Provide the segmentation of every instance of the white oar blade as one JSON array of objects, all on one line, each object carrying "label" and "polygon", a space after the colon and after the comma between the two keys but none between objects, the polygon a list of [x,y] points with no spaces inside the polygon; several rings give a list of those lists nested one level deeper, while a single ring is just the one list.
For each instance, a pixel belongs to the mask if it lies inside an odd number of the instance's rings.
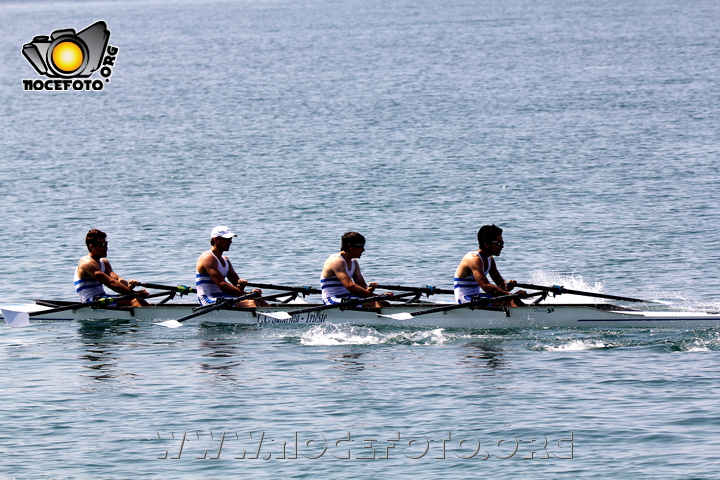
[{"label": "white oar blade", "polygon": [[400,321],[409,320],[414,318],[412,314],[406,312],[403,312],[399,313],[386,315],[384,314],[378,314],[378,316]]},{"label": "white oar blade", "polygon": [[2,314],[5,320],[10,327],[14,328],[25,327],[30,325],[29,319],[29,315],[27,312],[23,312],[15,311],[11,310],[1,309]]},{"label": "white oar blade", "polygon": [[182,326],[183,324],[174,319],[166,321],[162,322],[158,322],[154,324],[156,325],[163,326],[169,328],[178,328]]},{"label": "white oar blade", "polygon": [[258,312],[257,311],[258,315],[262,315],[274,318],[281,320],[285,320],[292,319],[292,316],[286,312],[277,311],[275,312]]}]

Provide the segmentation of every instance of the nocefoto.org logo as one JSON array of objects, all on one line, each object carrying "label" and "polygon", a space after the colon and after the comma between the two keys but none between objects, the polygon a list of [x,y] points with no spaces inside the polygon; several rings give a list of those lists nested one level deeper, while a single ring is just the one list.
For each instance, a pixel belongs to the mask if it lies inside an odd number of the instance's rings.
[{"label": "nocefoto.org logo", "polygon": [[[43,35],[35,36],[31,42],[23,45],[22,54],[39,74],[49,78],[48,80],[36,79],[22,79],[25,91],[89,90],[98,91],[103,89],[105,84],[110,81],[119,48],[108,45],[110,34],[105,21],[99,21],[78,32],[71,28],[55,30],[48,36]],[[99,69],[102,80],[97,78],[93,80],[88,78]]]}]

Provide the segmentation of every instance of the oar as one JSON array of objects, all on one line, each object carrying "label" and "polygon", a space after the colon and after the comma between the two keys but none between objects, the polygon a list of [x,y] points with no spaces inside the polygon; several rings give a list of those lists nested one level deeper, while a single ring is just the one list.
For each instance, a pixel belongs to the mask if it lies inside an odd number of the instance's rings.
[{"label": "oar", "polygon": [[182,322],[205,314],[217,310],[233,305],[238,302],[247,299],[258,297],[260,296],[257,292],[250,292],[252,293],[238,297],[227,297],[218,300],[214,303],[210,305],[201,307],[196,310],[193,313],[176,320],[169,320],[162,322],[154,323],[158,325],[170,328],[177,328],[182,326]]},{"label": "oar", "polygon": [[[290,286],[270,284],[249,282],[246,285],[253,287],[264,289],[279,290],[303,294],[303,295],[310,294],[320,294],[321,290],[315,288],[310,286]],[[196,289],[194,288],[183,285],[174,286],[144,283],[138,284],[147,288],[171,290],[176,291],[182,295],[189,293],[196,293]]]},{"label": "oar", "polygon": [[179,293],[181,296],[192,293],[196,293],[196,289],[185,285],[179,285],[175,286],[163,285],[148,283],[139,283],[138,285],[148,288],[166,290],[168,290]]},{"label": "oar", "polygon": [[[102,298],[98,300],[86,303],[77,303],[45,310],[30,312],[17,311],[10,309],[0,309],[5,320],[9,326],[15,328],[29,326],[29,316],[34,316],[50,314],[63,311],[79,309],[89,307],[105,306],[115,302],[139,297],[138,293],[119,296]],[[163,292],[150,295],[147,298],[157,297],[166,295],[168,294]]]},{"label": "oar", "polygon": [[389,290],[404,291],[412,291],[412,292],[424,294],[429,297],[430,295],[437,294],[454,294],[454,290],[444,289],[438,288],[434,286],[428,285],[424,287],[415,287],[395,285],[377,285],[377,289],[378,288]]},{"label": "oar", "polygon": [[286,312],[281,311],[271,312],[264,312],[258,311],[257,314],[267,316],[278,319],[283,320],[291,319],[293,315],[295,315],[312,312],[336,308],[344,309],[355,306],[359,303],[363,303],[371,301],[385,300],[389,300],[407,297],[417,295],[413,292],[391,297],[387,295],[383,295],[361,298],[352,298],[340,303],[307,308]]},{"label": "oar", "polygon": [[247,285],[253,287],[264,289],[279,290],[288,291],[301,294],[304,296],[307,294],[319,294],[323,292],[321,290],[310,286],[289,286],[269,284],[250,282],[248,282]]},{"label": "oar", "polygon": [[456,304],[428,309],[413,313],[403,312],[395,314],[391,314],[387,315],[383,314],[378,314],[379,316],[401,321],[411,319],[417,316],[447,311],[462,308],[482,307],[492,303],[500,302],[517,299],[543,295],[543,292],[538,292],[528,295],[514,294],[489,298],[483,298],[469,302],[460,304]]},{"label": "oar", "polygon": [[562,286],[554,286],[550,287],[530,284],[517,284],[517,287],[522,288],[526,288],[534,290],[539,290],[557,295],[564,294],[569,294],[585,296],[608,299],[631,302],[650,303],[671,304],[673,303],[657,300],[649,300],[627,297],[603,294],[592,292],[580,291],[567,289]]}]

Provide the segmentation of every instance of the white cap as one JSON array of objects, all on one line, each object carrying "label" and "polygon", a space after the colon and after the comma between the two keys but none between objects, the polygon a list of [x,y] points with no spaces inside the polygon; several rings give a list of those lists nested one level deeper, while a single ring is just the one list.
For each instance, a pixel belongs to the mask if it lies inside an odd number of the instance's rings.
[{"label": "white cap", "polygon": [[216,237],[228,238],[237,237],[237,234],[233,233],[227,226],[216,226],[211,233],[211,238],[218,238]]}]

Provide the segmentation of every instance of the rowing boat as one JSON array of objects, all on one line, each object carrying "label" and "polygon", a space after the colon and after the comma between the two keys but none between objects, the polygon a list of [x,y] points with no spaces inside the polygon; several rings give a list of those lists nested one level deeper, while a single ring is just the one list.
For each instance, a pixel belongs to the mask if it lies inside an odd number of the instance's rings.
[{"label": "rowing boat", "polygon": [[[360,308],[328,309],[292,315],[288,318],[276,318],[278,313],[297,311],[299,306],[306,307],[320,306],[309,304],[275,304],[267,307],[249,308],[223,308],[196,317],[194,321],[245,325],[280,324],[312,325],[327,323],[341,323],[370,326],[400,326],[487,329],[566,327],[575,328],[626,328],[630,327],[695,329],[720,326],[720,312],[649,311],[631,309],[623,306],[607,303],[568,304],[542,303],[511,308],[459,308],[426,315],[412,315],[446,303],[435,303],[422,301],[374,309]],[[183,317],[192,314],[198,304],[170,303],[146,307],[120,307],[84,308],[55,312],[44,315],[40,312],[72,304],[68,302],[38,300],[36,304],[4,305],[3,309],[32,313],[32,321],[60,321],[118,319],[156,322]]]}]

